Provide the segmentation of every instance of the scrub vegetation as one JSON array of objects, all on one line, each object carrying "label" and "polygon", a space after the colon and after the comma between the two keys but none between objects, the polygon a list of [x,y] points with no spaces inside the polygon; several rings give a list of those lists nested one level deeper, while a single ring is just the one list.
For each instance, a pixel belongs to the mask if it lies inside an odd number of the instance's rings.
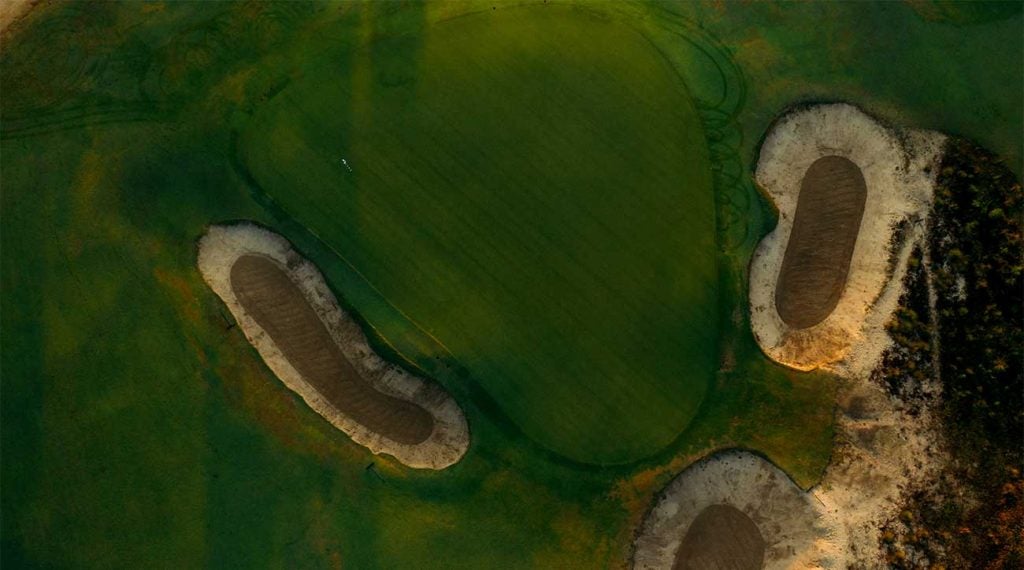
[{"label": "scrub vegetation", "polygon": [[[918,391],[926,376],[938,373],[942,390],[938,407],[944,436],[952,457],[935,488],[910,490],[902,514],[887,525],[883,537],[890,563],[899,568],[915,568],[929,565],[947,567],[1019,568],[1024,562],[1024,452],[1021,448],[1024,419],[1024,282],[1022,222],[1024,201],[1019,181],[999,159],[966,140],[951,140],[937,180],[936,197],[929,238],[933,262],[937,334],[932,332],[926,287],[921,275],[911,275],[900,312],[890,327],[897,342],[880,377],[894,391],[912,400],[927,396]],[[931,344],[937,335],[939,364],[936,370]]]}]

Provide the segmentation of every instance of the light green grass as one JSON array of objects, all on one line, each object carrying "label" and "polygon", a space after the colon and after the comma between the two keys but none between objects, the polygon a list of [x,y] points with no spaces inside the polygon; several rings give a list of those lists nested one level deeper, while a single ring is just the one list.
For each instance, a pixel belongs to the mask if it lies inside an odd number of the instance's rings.
[{"label": "light green grass", "polygon": [[[308,67],[302,76],[259,109],[246,126],[240,156],[256,181],[286,211],[361,272],[394,307],[446,349],[530,437],[558,453],[586,463],[621,463],[643,458],[663,449],[686,427],[700,403],[717,364],[716,288],[713,193],[703,129],[680,78],[645,38],[631,28],[583,13],[560,9],[510,9],[459,18],[434,25],[412,52],[409,38],[384,41],[354,54],[355,66],[343,73],[333,61]],[[382,71],[408,67],[405,76]]]}]

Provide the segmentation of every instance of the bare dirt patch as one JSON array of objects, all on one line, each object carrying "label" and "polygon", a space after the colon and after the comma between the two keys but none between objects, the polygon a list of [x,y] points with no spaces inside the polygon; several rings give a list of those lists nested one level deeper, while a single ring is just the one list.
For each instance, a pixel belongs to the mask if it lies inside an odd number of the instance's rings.
[{"label": "bare dirt patch", "polygon": [[378,356],[370,347],[358,323],[342,309],[317,268],[296,252],[285,238],[253,224],[212,225],[199,242],[198,265],[205,281],[226,304],[246,337],[277,377],[325,419],[375,454],[388,454],[412,468],[442,469],[455,463],[465,454],[469,444],[468,426],[461,408],[441,386],[415,376]]},{"label": "bare dirt patch", "polygon": [[780,316],[789,326],[799,329],[816,325],[826,318],[837,305],[845,286],[852,256],[863,216],[867,192],[863,176],[859,167],[848,159],[840,156],[824,156],[812,163],[803,177],[791,234],[785,252],[776,288],[776,307]]}]

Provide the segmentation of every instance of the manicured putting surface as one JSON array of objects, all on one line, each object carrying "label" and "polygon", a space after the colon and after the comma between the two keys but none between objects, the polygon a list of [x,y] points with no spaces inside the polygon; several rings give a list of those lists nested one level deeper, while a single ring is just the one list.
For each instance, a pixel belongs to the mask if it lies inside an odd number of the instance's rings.
[{"label": "manicured putting surface", "polygon": [[764,565],[766,544],[756,524],[745,514],[731,505],[719,504],[706,507],[692,522],[677,553],[673,570],[760,570]]},{"label": "manicured putting surface", "polygon": [[826,156],[816,160],[807,170],[802,181],[793,224],[776,287],[776,306],[780,317],[792,328],[808,328],[821,322],[834,310],[844,290],[851,261],[865,207],[867,192],[865,180],[859,167],[847,158],[836,156]]},{"label": "manicured putting surface", "polygon": [[707,148],[698,114],[681,78],[646,38],[632,28],[573,9],[550,7],[491,11],[430,25],[422,35],[379,40],[353,55],[345,73],[334,60],[310,65],[296,80],[256,110],[240,137],[241,161],[258,184],[290,215],[317,234],[409,319],[407,323],[373,323],[382,333],[414,325],[436,338],[526,434],[550,450],[585,463],[623,463],[654,454],[675,439],[695,415],[717,363],[715,235],[713,194]]},{"label": "manicured putting surface", "polygon": [[380,393],[363,379],[341,351],[301,290],[275,261],[261,255],[242,255],[231,267],[230,280],[232,289],[242,307],[269,336],[288,361],[317,392],[335,408],[369,429],[399,443],[418,444],[429,438],[433,430],[433,419],[429,412],[412,403]]}]

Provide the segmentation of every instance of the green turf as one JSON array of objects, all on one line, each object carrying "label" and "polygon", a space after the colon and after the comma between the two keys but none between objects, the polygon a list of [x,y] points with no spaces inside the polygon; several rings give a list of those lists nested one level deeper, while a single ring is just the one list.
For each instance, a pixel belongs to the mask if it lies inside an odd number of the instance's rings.
[{"label": "green turf", "polygon": [[[355,65],[346,74],[331,60],[304,68],[303,75],[260,108],[246,125],[240,148],[241,160],[263,191],[352,265],[401,313],[445,348],[529,436],[559,454],[586,463],[621,463],[643,458],[662,449],[681,433],[697,410],[717,364],[716,289],[714,207],[706,142],[700,120],[680,78],[646,38],[627,26],[560,8],[548,10],[511,9],[468,16],[437,24],[410,53],[410,38],[383,41],[354,54]],[[406,65],[405,74],[383,72]]]},{"label": "green turf", "polygon": [[[720,226],[728,228],[729,246],[719,243],[716,373],[689,428],[651,457],[626,466],[596,467],[567,462],[536,443],[479,376],[401,313],[390,294],[423,295],[400,282],[381,288],[384,261],[365,254],[361,266],[345,264],[326,244],[328,229],[342,236],[350,216],[319,228],[323,242],[306,231],[316,211],[291,216],[261,192],[231,133],[250,130],[258,117],[324,65],[336,64],[339,76],[402,91],[430,78],[423,53],[445,48],[444,19],[474,11],[492,12],[490,3],[123,3],[59,3],[40,8],[14,42],[0,49],[0,257],[1,567],[5,568],[71,567],[516,568],[622,568],[635,527],[656,492],[690,462],[716,448],[740,446],[764,453],[806,487],[816,481],[831,454],[834,384],[827,375],[788,372],[766,361],[751,338],[745,317],[745,269],[753,245],[771,227],[772,211],[754,198],[749,176],[757,141],[781,107],[796,100],[842,97],[889,119],[971,135],[1012,159],[1020,156],[1020,107],[1021,44],[1019,8],[989,21],[928,19],[900,4],[592,4],[580,18],[602,18],[604,29],[640,29],[681,75],[698,107],[709,144]],[[255,219],[290,238],[366,322],[380,350],[444,384],[466,411],[474,441],[463,462],[441,474],[414,472],[351,443],[279,383],[236,329],[194,268],[194,242],[208,222]],[[355,120],[350,103],[310,128],[334,128]],[[677,86],[654,101],[685,99]],[[381,142],[367,138],[362,152]],[[730,96],[713,94],[725,83]],[[344,88],[340,78],[324,88]]]}]

